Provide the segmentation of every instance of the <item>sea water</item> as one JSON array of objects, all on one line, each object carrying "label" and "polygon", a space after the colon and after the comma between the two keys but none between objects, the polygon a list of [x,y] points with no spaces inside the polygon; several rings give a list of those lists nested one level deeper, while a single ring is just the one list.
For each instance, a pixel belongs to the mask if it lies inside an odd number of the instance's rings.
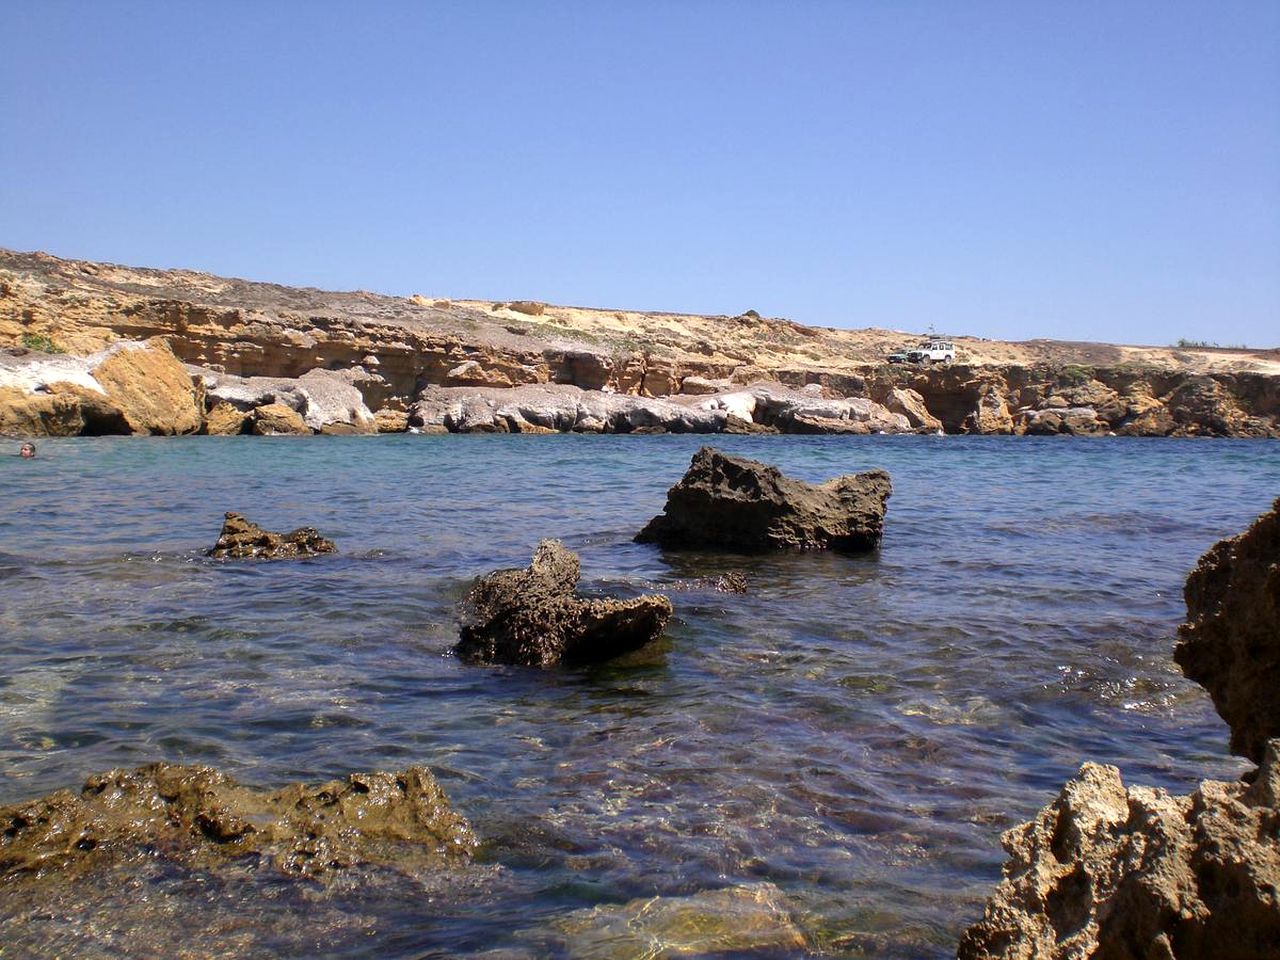
[{"label": "sea water", "polygon": [[[349,877],[328,886],[246,876],[196,875],[157,863],[126,877],[33,895],[12,887],[0,899],[5,954],[451,957],[614,956],[615,948],[565,932],[564,917],[642,897],[692,897],[738,885],[774,884],[812,949],[831,956],[946,957],[1000,876],[1000,833],[1033,815],[1086,760],[1119,765],[1127,781],[1189,792],[1200,779],[1240,774],[1206,693],[1182,678],[1171,656],[1186,574],[1214,541],[1241,531],[1280,494],[1280,444],[1264,441],[914,437],[716,437],[716,445],[810,481],[881,466],[894,478],[882,547],[871,555],[674,553],[632,542],[705,437],[398,436],[359,438],[74,439],[42,441],[36,460],[0,457],[0,805],[79,785],[89,773],[161,760],[212,764],[242,781],[266,787],[426,763],[483,840],[479,877],[442,896],[402,879]],[[459,601],[475,577],[498,567],[523,566],[547,536],[580,552],[586,594],[668,593],[676,612],[661,643],[619,664],[551,670],[463,665],[452,654]],[[229,509],[276,531],[311,525],[339,543],[338,555],[288,562],[217,562],[204,557]],[[746,593],[717,592],[715,576],[744,573]]]}]

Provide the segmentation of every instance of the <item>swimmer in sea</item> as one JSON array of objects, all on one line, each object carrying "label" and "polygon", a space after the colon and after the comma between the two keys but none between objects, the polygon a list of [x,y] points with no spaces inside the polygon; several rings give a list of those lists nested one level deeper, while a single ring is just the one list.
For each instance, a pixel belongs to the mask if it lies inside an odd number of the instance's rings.
[{"label": "swimmer in sea", "polygon": [[25,459],[36,457],[36,449],[34,444],[28,442],[22,444],[19,451],[19,456]]}]

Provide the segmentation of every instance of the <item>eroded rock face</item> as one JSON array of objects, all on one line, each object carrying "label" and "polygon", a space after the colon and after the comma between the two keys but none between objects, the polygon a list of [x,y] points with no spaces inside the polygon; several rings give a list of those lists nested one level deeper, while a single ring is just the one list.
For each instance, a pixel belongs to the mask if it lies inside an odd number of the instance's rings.
[{"label": "eroded rock face", "polygon": [[603,661],[638,649],[660,636],[673,610],[666,596],[648,595],[629,600],[579,598],[575,593],[580,571],[579,557],[556,540],[541,541],[528,568],[499,570],[477,581],[464,602],[465,614],[456,651],[466,661],[477,663],[501,663],[547,667],[563,662]]},{"label": "eroded rock face", "polygon": [[705,447],[696,453],[685,476],[669,491],[664,513],[652,519],[636,537],[636,542],[653,542],[669,548],[707,548],[750,552],[773,549],[832,549],[844,551],[867,551],[879,545],[891,483],[889,475],[881,470],[841,476],[816,486],[787,478],[775,467]]},{"label": "eroded rock face", "polygon": [[1217,710],[1231,728],[1230,749],[1259,763],[1267,740],[1280,736],[1280,498],[1269,512],[1260,517],[1245,533],[1219,542],[1203,556],[1185,584],[1187,622],[1180,627],[1174,657],[1187,676],[1208,689]]},{"label": "eroded rock face", "polygon": [[1191,796],[1173,796],[1160,789],[1124,786],[1117,768],[1086,763],[1055,800],[1032,821],[1006,833],[1002,841],[1011,858],[982,919],[965,933],[958,951],[959,960],[1061,960],[1068,958],[1179,960],[1253,960],[1277,956],[1280,929],[1280,741],[1271,741],[1254,784],[1205,781]]},{"label": "eroded rock face", "polygon": [[315,529],[309,527],[299,528],[287,534],[276,533],[264,530],[237,513],[227,512],[219,539],[206,555],[218,559],[272,559],[293,558],[335,552],[336,544],[319,535]]},{"label": "eroded rock face", "polygon": [[155,339],[142,344],[125,344],[111,351],[92,370],[93,377],[105,392],[108,400],[121,411],[130,431],[135,434],[166,435],[192,434],[198,432],[203,422],[203,395],[201,385],[195,382],[165,340]]},{"label": "eroded rock face", "polygon": [[157,763],[130,770],[117,769],[89,778],[78,794],[64,789],[32,801],[0,808],[0,880],[11,883],[60,869],[74,873],[111,859],[145,854],[205,868],[248,855],[265,858],[286,876],[317,878],[347,867],[371,865],[407,869],[467,861],[477,843],[468,823],[454,811],[429,770],[416,766],[399,773],[361,773],[314,787],[296,783],[274,792],[247,787],[210,767]]},{"label": "eroded rock face", "polygon": [[282,403],[276,402],[257,407],[252,411],[252,433],[262,436],[307,435],[312,433],[311,429],[296,411]]}]

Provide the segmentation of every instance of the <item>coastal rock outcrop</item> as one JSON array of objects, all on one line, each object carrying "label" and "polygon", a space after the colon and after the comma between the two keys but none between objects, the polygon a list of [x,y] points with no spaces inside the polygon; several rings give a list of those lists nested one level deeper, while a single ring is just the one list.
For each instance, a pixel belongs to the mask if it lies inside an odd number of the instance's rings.
[{"label": "coastal rock outcrop", "polygon": [[778,468],[704,447],[695,454],[684,477],[669,490],[664,513],[654,517],[636,537],[636,542],[652,542],[668,548],[706,548],[750,552],[773,549],[829,549],[854,552],[873,549],[880,543],[891,482],[889,475],[881,470],[841,476],[815,486],[783,476]]},{"label": "coastal rock outcrop", "polygon": [[544,667],[560,663],[603,661],[636,650],[660,636],[673,610],[670,601],[663,595],[647,595],[628,600],[581,598],[575,594],[580,572],[579,557],[556,540],[541,541],[528,568],[499,570],[477,581],[464,600],[465,612],[456,651],[461,658],[471,663],[500,663]]},{"label": "coastal rock outcrop", "polygon": [[1175,796],[1157,788],[1125,787],[1117,768],[1089,763],[1035,819],[1006,833],[1002,841],[1011,859],[982,919],[965,933],[958,950],[959,960],[1070,960],[1077,958],[1149,958],[1163,960],[1255,960],[1278,955],[1280,932],[1280,742],[1271,741],[1253,784],[1206,781],[1190,796]]},{"label": "coastal rock outcrop", "polygon": [[312,431],[297,411],[282,403],[274,402],[254,408],[251,414],[251,432],[260,436],[310,435]]},{"label": "coastal rock outcrop", "polygon": [[193,380],[165,340],[155,339],[142,344],[123,343],[107,352],[107,356],[91,370],[93,378],[102,388],[108,400],[120,411],[130,431],[135,434],[166,435],[193,434],[200,430],[203,420],[203,392],[200,385]]},{"label": "coastal rock outcrop", "polygon": [[287,534],[276,533],[262,529],[238,513],[227,512],[218,542],[206,553],[209,557],[220,559],[277,559],[302,557],[335,552],[335,544],[321,536],[314,528],[307,527],[299,528]]},{"label": "coastal rock outcrop", "polygon": [[1219,542],[1205,554],[1187,580],[1184,590],[1188,620],[1180,627],[1174,658],[1188,677],[1208,689],[1217,711],[1231,728],[1230,749],[1260,763],[1267,741],[1280,735],[1280,498],[1269,512],[1259,517],[1245,533]]},{"label": "coastal rock outcrop", "polygon": [[157,763],[130,770],[117,769],[88,778],[79,793],[62,789],[39,799],[0,808],[0,880],[11,884],[58,869],[70,875],[111,859],[138,856],[160,857],[191,866],[210,867],[248,856],[263,858],[284,875],[317,879],[349,867],[370,865],[410,871],[467,862],[477,843],[468,823],[454,811],[429,770],[415,766],[398,773],[354,773],[345,779],[311,787],[297,782],[274,792],[247,787],[211,767]]},{"label": "coastal rock outcrop", "polygon": [[1259,960],[1280,955],[1280,718],[1275,696],[1280,649],[1280,499],[1242,535],[1221,541],[1203,556],[1185,585],[1188,620],[1180,629],[1175,657],[1189,677],[1205,685],[1230,728],[1232,748],[1261,764],[1251,775],[1233,784],[1206,780],[1188,797],[1144,787],[1125,787],[1117,768],[1088,763],[1033,820],[1004,834],[1003,843],[1010,857],[982,918],[966,932],[959,946],[959,960],[1053,960],[1145,958],[1152,960]]}]

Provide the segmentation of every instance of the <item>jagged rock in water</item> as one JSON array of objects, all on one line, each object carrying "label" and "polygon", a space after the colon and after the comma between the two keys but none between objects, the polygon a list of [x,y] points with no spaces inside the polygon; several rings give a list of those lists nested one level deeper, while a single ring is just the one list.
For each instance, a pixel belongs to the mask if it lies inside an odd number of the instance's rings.
[{"label": "jagged rock in water", "polygon": [[1174,657],[1187,676],[1208,689],[1216,708],[1231,729],[1230,749],[1259,763],[1267,740],[1280,736],[1280,499],[1276,500],[1271,511],[1260,517],[1244,534],[1220,541],[1203,556],[1185,584],[1187,622],[1180,627]]},{"label": "jagged rock in water", "polygon": [[875,548],[881,540],[887,500],[891,493],[890,475],[881,470],[841,476],[816,486],[787,478],[775,467],[705,447],[696,453],[685,476],[669,490],[664,513],[652,519],[636,537],[636,542],[653,542],[669,548],[702,548],[753,551],[790,548],[865,551]]},{"label": "jagged rock in water", "polygon": [[965,933],[958,950],[959,960],[1122,960],[1260,960],[1280,956],[1280,740],[1272,740],[1253,784],[1206,781],[1190,796],[1173,796],[1160,789],[1124,786],[1117,768],[1089,763],[1035,819],[1006,833],[1002,839],[1010,858],[982,919]]},{"label": "jagged rock in water", "polygon": [[262,529],[238,513],[227,511],[219,539],[206,555],[219,559],[241,559],[246,558],[269,559],[292,558],[335,552],[337,548],[333,542],[319,535],[315,528],[307,527],[299,528],[287,534],[276,533]]},{"label": "jagged rock in water", "polygon": [[89,778],[79,793],[61,789],[40,799],[0,808],[0,882],[10,883],[60,870],[73,878],[78,872],[109,861],[136,856],[162,857],[193,867],[212,868],[238,857],[263,857],[287,876],[317,878],[343,868],[370,865],[411,871],[467,862],[477,842],[467,822],[454,811],[429,770],[416,766],[399,773],[361,773],[314,787],[295,783],[273,792],[244,786],[211,767],[157,763],[130,770],[117,769]]},{"label": "jagged rock in water", "polygon": [[545,540],[540,543],[528,568],[499,570],[479,580],[463,602],[466,610],[456,651],[466,661],[480,663],[503,663],[547,667],[562,662],[604,661],[638,649],[659,636],[672,612],[670,601],[663,595],[648,595],[629,600],[579,598],[575,593],[580,571],[579,557],[556,540]]}]

